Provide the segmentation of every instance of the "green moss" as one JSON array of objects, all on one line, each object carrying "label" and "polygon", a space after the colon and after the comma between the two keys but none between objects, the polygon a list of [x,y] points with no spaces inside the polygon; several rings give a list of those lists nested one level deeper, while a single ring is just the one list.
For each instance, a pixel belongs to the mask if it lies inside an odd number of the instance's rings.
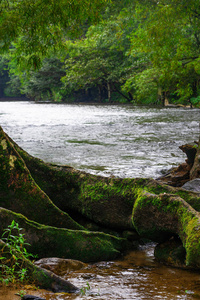
[{"label": "green moss", "polygon": [[[181,240],[186,251],[186,264],[191,267],[200,268],[200,218],[197,212],[185,202],[180,197],[176,195],[166,194],[162,194],[158,196],[149,194],[149,193],[140,191],[139,193],[133,209],[133,223],[138,233],[143,236],[155,240],[160,239],[167,234],[178,234]],[[148,213],[151,215],[148,217]]]},{"label": "green moss", "polygon": [[157,195],[166,193],[167,194],[176,195],[182,198],[183,199],[195,209],[195,210],[200,211],[200,197],[199,197],[194,193],[189,191],[185,191],[181,189],[177,188],[175,188],[162,184],[158,184],[160,183],[150,180],[145,180],[147,181],[142,183],[147,185],[143,185],[144,190],[150,193]]},{"label": "green moss", "polygon": [[0,233],[2,233],[3,228],[7,228],[8,224],[10,224],[13,219],[24,229],[25,239],[30,245],[28,251],[41,257],[59,257],[76,259],[81,260],[86,262],[91,261],[107,260],[116,258],[122,250],[126,249],[126,240],[112,236],[112,235],[101,233],[76,230],[71,230],[47,226],[31,221],[20,215],[4,209],[0,209],[0,220],[1,224]]}]

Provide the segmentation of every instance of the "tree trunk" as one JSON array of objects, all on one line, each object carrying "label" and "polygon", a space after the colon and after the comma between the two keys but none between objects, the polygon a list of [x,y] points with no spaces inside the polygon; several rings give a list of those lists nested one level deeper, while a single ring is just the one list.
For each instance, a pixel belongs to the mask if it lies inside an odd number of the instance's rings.
[{"label": "tree trunk", "polygon": [[163,107],[167,106],[168,105],[169,105],[168,97],[166,96],[168,96],[168,92],[163,91],[161,87],[159,87],[158,90],[158,98],[161,102]]},{"label": "tree trunk", "polygon": [[101,102],[102,102],[102,95],[101,86],[98,86],[98,101]]},{"label": "tree trunk", "polygon": [[128,96],[127,96],[121,92],[121,91],[116,85],[115,83],[114,85],[115,91],[118,93],[129,102],[132,100],[133,100],[133,98],[131,94],[132,93],[128,93]]},{"label": "tree trunk", "polygon": [[107,86],[108,98],[109,104],[111,101],[111,86],[109,82],[107,82]]}]

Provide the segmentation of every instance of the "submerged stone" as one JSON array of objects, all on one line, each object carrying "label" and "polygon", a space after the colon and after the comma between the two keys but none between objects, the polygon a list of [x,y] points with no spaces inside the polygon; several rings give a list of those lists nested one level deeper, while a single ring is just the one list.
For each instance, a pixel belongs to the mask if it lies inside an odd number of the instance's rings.
[{"label": "submerged stone", "polygon": [[76,260],[69,259],[65,259],[53,257],[54,258],[44,258],[34,262],[34,264],[41,267],[51,271],[60,276],[63,276],[69,273],[70,272],[82,269],[87,267],[87,264],[84,263],[80,261]]}]

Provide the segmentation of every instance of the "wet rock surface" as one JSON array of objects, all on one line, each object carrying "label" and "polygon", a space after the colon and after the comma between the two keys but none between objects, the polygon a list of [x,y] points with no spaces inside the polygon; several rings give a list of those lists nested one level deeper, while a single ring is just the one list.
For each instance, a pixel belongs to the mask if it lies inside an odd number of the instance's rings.
[{"label": "wet rock surface", "polygon": [[70,272],[79,270],[85,268],[86,268],[87,264],[77,260],[67,259],[58,258],[54,257],[55,258],[44,258],[34,262],[35,266],[36,265],[51,271],[60,276],[63,276]]},{"label": "wet rock surface", "polygon": [[25,295],[21,298],[24,300],[44,300],[46,299],[37,296],[31,295]]},{"label": "wet rock surface", "polygon": [[186,265],[187,267],[199,269],[200,267],[200,214],[179,196],[171,194],[162,194],[156,195],[143,191],[138,198],[133,207],[133,222],[135,227],[140,235],[148,239],[161,243],[165,242],[174,235],[179,237],[186,252]]},{"label": "wet rock surface", "polygon": [[198,192],[200,193],[200,178],[195,178],[197,179],[194,179],[190,181],[189,181],[182,186],[183,189],[191,191]]}]

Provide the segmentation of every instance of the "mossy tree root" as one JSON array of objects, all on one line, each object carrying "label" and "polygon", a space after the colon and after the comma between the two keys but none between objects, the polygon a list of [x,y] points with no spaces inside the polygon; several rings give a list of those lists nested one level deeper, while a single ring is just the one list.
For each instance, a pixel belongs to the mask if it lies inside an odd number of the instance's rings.
[{"label": "mossy tree root", "polygon": [[163,194],[157,195],[142,191],[140,192],[133,208],[133,218],[132,218],[134,226],[140,235],[151,240],[158,242],[162,242],[166,240],[171,236],[175,235],[179,236],[186,251],[186,266],[197,268],[200,268],[200,214],[180,197],[172,194]]},{"label": "mossy tree root", "polygon": [[68,166],[60,166],[46,163],[41,160],[31,156],[23,150],[16,146],[18,151],[23,158],[34,179],[41,188],[50,198],[57,207],[70,214],[71,211],[74,217],[77,212],[77,216],[81,215],[85,217],[89,220],[100,226],[118,230],[134,229],[131,222],[131,213],[133,204],[135,199],[135,195],[134,191],[135,185],[134,179],[129,179],[107,178],[89,174],[74,169]]},{"label": "mossy tree root", "polygon": [[0,236],[3,232],[3,229],[7,228],[14,219],[16,223],[18,223],[20,228],[23,228],[25,241],[31,245],[27,247],[28,252],[33,254],[37,254],[39,258],[48,257],[55,257],[76,259],[85,262],[90,262],[113,259],[120,255],[121,251],[125,250],[127,245],[125,239],[120,238],[100,232],[93,232],[78,230],[73,230],[48,226],[37,223],[29,220],[22,215],[0,207]]},{"label": "mossy tree root", "polygon": [[16,150],[11,140],[0,127],[0,206],[23,214],[28,218],[37,222],[42,222],[44,224],[63,228],[80,229],[85,229],[74,221],[67,213],[60,210],[41,189],[35,182],[20,155]]}]

